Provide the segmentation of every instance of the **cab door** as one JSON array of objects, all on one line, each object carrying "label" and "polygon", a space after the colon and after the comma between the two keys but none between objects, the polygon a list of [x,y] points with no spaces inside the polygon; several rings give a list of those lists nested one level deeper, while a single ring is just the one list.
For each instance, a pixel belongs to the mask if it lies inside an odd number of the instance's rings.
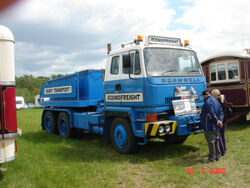
[{"label": "cab door", "polygon": [[119,94],[121,90],[120,80],[121,66],[121,55],[113,55],[115,56],[110,56],[108,57],[105,71],[104,90],[105,105],[108,106],[120,106],[120,99]]},{"label": "cab door", "polygon": [[141,67],[141,59],[139,50],[135,50],[122,54],[122,60],[123,62],[129,55],[130,63],[130,67],[124,67],[124,62],[123,63],[122,70],[120,74],[120,79],[121,91],[120,93],[122,94],[121,99],[121,106],[143,106],[144,102],[144,81]]}]

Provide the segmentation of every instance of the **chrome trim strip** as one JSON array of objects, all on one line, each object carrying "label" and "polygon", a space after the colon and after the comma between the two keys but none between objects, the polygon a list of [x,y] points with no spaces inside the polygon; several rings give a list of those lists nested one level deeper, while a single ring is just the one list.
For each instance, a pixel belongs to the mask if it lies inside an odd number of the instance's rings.
[{"label": "chrome trim strip", "polygon": [[[14,133],[5,133],[4,135],[4,139],[14,138],[18,136],[18,133],[16,132]],[[2,139],[2,135],[0,135],[0,139]]]},{"label": "chrome trim strip", "polygon": [[6,86],[4,85],[8,86],[11,85],[15,85],[17,83],[14,81],[0,81],[0,85]]}]

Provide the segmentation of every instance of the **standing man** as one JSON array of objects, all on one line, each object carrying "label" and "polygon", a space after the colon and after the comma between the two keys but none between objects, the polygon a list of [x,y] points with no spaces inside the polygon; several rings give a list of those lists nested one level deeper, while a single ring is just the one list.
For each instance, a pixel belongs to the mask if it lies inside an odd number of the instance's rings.
[{"label": "standing man", "polygon": [[211,95],[218,100],[221,105],[223,112],[224,116],[223,121],[223,125],[224,126],[220,127],[219,134],[219,144],[222,157],[223,156],[225,155],[226,151],[226,144],[225,131],[227,124],[227,115],[232,112],[231,108],[230,107],[226,102],[225,100],[225,96],[220,94],[220,91],[218,89],[214,89],[213,91],[212,89]]},{"label": "standing man", "polygon": [[222,108],[220,104],[217,99],[216,99],[212,96],[210,96],[210,94],[207,90],[203,90],[202,95],[204,100],[204,104],[202,108],[201,115],[201,126],[204,130],[204,134],[208,144],[209,149],[208,162],[213,162],[220,159],[221,154],[219,146],[219,127],[221,127],[222,126],[223,114]]}]

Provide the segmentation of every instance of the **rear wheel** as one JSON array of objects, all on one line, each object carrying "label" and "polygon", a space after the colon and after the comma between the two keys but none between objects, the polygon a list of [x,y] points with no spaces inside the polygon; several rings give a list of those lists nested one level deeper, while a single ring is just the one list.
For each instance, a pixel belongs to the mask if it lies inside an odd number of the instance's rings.
[{"label": "rear wheel", "polygon": [[135,138],[132,131],[129,120],[124,118],[117,118],[112,122],[111,129],[111,137],[112,143],[116,151],[123,154],[132,153],[134,153],[136,149],[136,143]]},{"label": "rear wheel", "polygon": [[189,135],[168,135],[165,139],[166,143],[180,145],[178,144],[183,144],[186,140]]},{"label": "rear wheel", "polygon": [[70,126],[70,120],[69,115],[65,112],[60,112],[58,119],[58,127],[59,135],[63,137],[68,138],[72,137],[72,130]]},{"label": "rear wheel", "polygon": [[49,111],[47,111],[44,116],[44,121],[43,119],[44,123],[44,127],[46,132],[49,133],[56,133],[57,131],[57,127],[55,121],[55,114],[54,116],[53,112]]}]

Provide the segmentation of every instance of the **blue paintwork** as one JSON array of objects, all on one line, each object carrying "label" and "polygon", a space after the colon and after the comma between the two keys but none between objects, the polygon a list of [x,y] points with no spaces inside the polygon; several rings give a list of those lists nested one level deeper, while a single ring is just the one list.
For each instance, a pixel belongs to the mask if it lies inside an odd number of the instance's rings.
[{"label": "blue paintwork", "polygon": [[64,107],[77,107],[77,108],[93,106],[97,106],[99,102],[98,100],[89,100],[73,101],[66,101],[60,100],[62,101],[52,101],[40,102],[41,105],[46,106]]},{"label": "blue paintwork", "polygon": [[114,136],[113,134],[114,140],[115,142],[118,147],[122,149],[123,148],[125,147],[128,141],[127,134],[126,130],[123,124],[117,124],[115,127],[114,132]]},{"label": "blue paintwork", "polygon": [[[146,79],[140,78],[136,79],[130,79],[120,80],[121,88],[120,94],[121,93],[143,93],[144,96],[145,94],[144,90],[145,90],[144,84],[144,80]],[[145,100],[142,102],[135,102],[131,103],[121,102],[121,106],[124,107],[122,106],[128,107],[126,106],[140,107],[145,106],[146,102]]]},{"label": "blue paintwork", "polygon": [[141,108],[125,107],[110,107],[108,106],[104,108],[106,111],[121,112],[125,112],[129,116],[131,123],[133,132],[136,137],[145,137],[144,130],[144,124],[146,120],[146,113],[145,108]]},{"label": "blue paintwork", "polygon": [[[114,102],[104,102],[105,106],[134,107],[138,107],[151,108],[149,111],[153,110],[153,108],[158,107],[164,108],[161,111],[168,110],[172,109],[172,103],[166,103],[166,97],[175,97],[175,86],[179,87],[186,86],[186,90],[190,90],[191,85],[195,89],[199,98],[196,102],[197,106],[203,106],[203,100],[201,95],[202,89],[203,91],[206,87],[205,83],[205,79],[202,75],[202,77],[151,77],[134,79],[130,79],[120,80],[122,90],[115,93],[143,93],[144,101],[142,102],[120,102],[122,103]],[[114,93],[114,89],[115,85],[118,81],[108,81],[110,82],[105,82],[104,87],[104,94]]]},{"label": "blue paintwork", "polygon": [[67,112],[70,118],[70,125],[73,125],[74,121],[73,117],[72,116],[73,112],[74,114],[74,110],[70,108],[44,108],[43,111],[42,115],[42,119],[43,119],[43,115],[44,117],[46,111],[54,111],[63,112]]},{"label": "blue paintwork", "polygon": [[[107,94],[112,94],[117,92],[115,88],[116,87],[115,85],[120,83],[120,81],[118,80],[114,81],[105,81],[104,84],[104,93]],[[121,103],[117,102],[113,103],[107,103],[104,99],[104,105],[107,106],[107,105],[117,107],[121,106]],[[105,99],[105,96],[104,97]]]},{"label": "blue paintwork", "polygon": [[[146,106],[149,107],[157,107],[164,106],[168,108],[168,110],[172,110],[172,104],[170,103],[166,103],[166,98],[171,97],[175,97],[176,86],[179,87],[185,86],[186,87],[186,91],[190,90],[191,85],[196,91],[196,95],[199,95],[199,99],[197,100],[196,101],[197,106],[202,106],[203,102],[203,100],[201,95],[202,89],[203,91],[206,87],[205,82],[205,78],[203,77],[193,77],[189,78],[185,77],[166,77],[168,78],[162,77],[150,77],[145,79],[145,94]],[[177,81],[179,80],[180,82]]]},{"label": "blue paintwork", "polygon": [[190,114],[192,115],[176,116],[170,116],[169,119],[177,121],[177,135],[188,135],[193,133],[197,133],[202,131],[201,129],[193,130],[192,131],[192,127],[200,128],[199,127],[200,119],[199,115],[195,114]]},{"label": "blue paintwork", "polygon": [[[145,138],[144,129],[144,124],[146,121],[146,113],[159,113],[168,111],[172,109],[172,103],[167,103],[165,98],[171,97],[175,97],[176,87],[180,87],[185,86],[187,92],[192,87],[195,89],[196,93],[195,95],[198,95],[198,99],[196,100],[196,104],[198,108],[202,107],[203,103],[203,99],[201,95],[202,90],[206,89],[205,78],[202,76],[198,77],[151,77],[134,79],[130,79],[120,80],[119,83],[121,83],[122,89],[119,93],[136,93],[143,92],[144,101],[139,103],[135,102],[131,103],[127,102],[116,103],[112,102],[105,102],[105,110],[109,111],[120,112],[125,112],[128,114],[131,121],[132,129],[135,136]],[[173,120],[177,121],[177,135],[188,135],[192,133],[200,132],[202,130],[196,130],[192,129],[192,126],[197,126],[199,122],[199,117],[196,113],[192,115],[188,115],[176,117],[177,116],[170,116],[168,120]],[[110,86],[114,86],[117,81],[110,81],[104,84],[104,94],[110,93]]]},{"label": "blue paintwork", "polygon": [[[58,111],[64,111],[68,113],[70,118],[70,124],[71,128],[76,128],[84,130],[86,132],[93,132],[97,134],[103,134],[104,115],[104,111],[122,112],[128,115],[130,119],[134,136],[144,138],[144,142],[139,144],[146,144],[147,140],[144,129],[144,124],[146,121],[146,114],[151,113],[172,112],[172,104],[166,100],[169,97],[175,98],[176,87],[186,86],[186,91],[193,87],[199,96],[196,102],[197,107],[201,107],[203,104],[203,100],[201,94],[202,90],[206,88],[204,77],[151,77],[110,81],[105,82],[103,87],[101,71],[92,70],[90,71],[84,71],[60,78],[48,81],[42,85],[41,92],[41,98],[51,97],[49,101],[41,101],[40,104],[44,106],[50,106],[54,108],[46,108],[43,110]],[[191,126],[199,124],[199,116],[195,114],[191,115],[181,116],[169,116],[168,119],[177,121],[177,135],[186,135],[201,131],[199,130],[193,130]],[[142,93],[144,98],[143,102],[104,102],[104,94],[110,94],[112,93]],[[44,88],[65,86],[66,85],[72,85],[72,93],[68,94],[45,95],[43,92]],[[120,124],[116,129],[116,134],[121,136],[116,136],[116,141],[120,148],[123,146],[127,138],[124,134],[124,127]],[[116,92],[115,88],[115,84],[121,84],[121,90]],[[95,107],[95,111],[89,111],[85,109],[90,106]],[[62,121],[62,131],[66,130]],[[63,108],[55,108],[57,107],[65,107]]]},{"label": "blue paintwork", "polygon": [[[42,118],[45,114],[44,112],[47,111],[52,111],[65,112],[69,115],[70,121],[70,127],[72,128],[76,128],[83,129],[83,130],[91,132],[92,130],[92,126],[97,125],[103,124],[104,122],[103,118],[104,114],[102,109],[102,111],[99,109],[100,112],[77,112],[80,110],[76,109],[73,109],[69,108],[65,109],[61,108],[44,108],[44,109],[42,116]],[[101,130],[102,132],[104,131],[102,130]],[[45,127],[46,129],[46,126]]]},{"label": "blue paintwork", "polygon": [[73,124],[72,124],[74,128],[77,128],[90,131],[92,130],[92,126],[95,125],[103,124],[103,119],[104,114],[100,112],[75,112],[70,116],[73,116],[73,120],[74,120]]},{"label": "blue paintwork", "polygon": [[[47,81],[42,84],[40,95],[40,99],[46,98],[50,99],[46,101],[40,100],[40,104],[43,106],[64,107],[80,107],[97,106],[99,102],[104,100],[103,90],[103,86],[102,73],[100,70],[87,70],[79,72],[73,74]],[[54,94],[45,94],[44,91],[45,88],[49,88],[65,86],[70,86],[68,85],[72,86],[72,93]]]},{"label": "blue paintwork", "polygon": [[97,134],[103,135],[104,131],[103,127],[101,126],[93,126],[92,129],[93,132]]}]

